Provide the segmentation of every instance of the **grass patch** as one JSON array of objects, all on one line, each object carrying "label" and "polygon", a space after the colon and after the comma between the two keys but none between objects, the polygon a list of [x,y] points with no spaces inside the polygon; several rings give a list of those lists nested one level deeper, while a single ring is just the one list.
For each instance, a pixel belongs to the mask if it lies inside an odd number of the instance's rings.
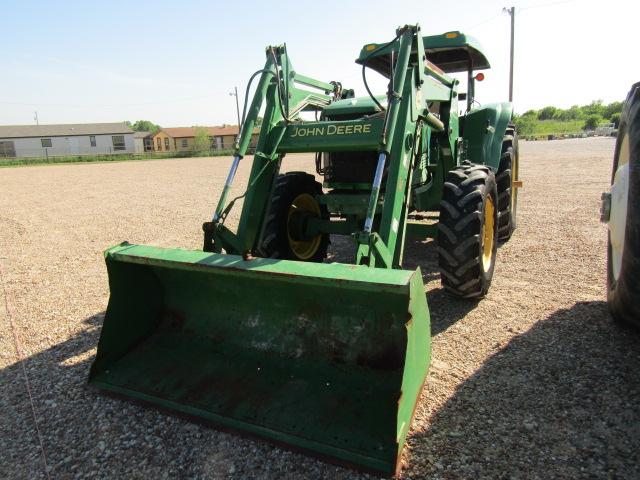
[{"label": "grass patch", "polygon": [[88,163],[105,162],[114,162],[144,160],[179,158],[207,157],[216,156],[228,156],[233,154],[233,150],[230,149],[226,150],[221,150],[197,152],[164,152],[160,153],[126,154],[99,155],[91,156],[87,155],[79,156],[33,157],[17,158],[0,158],[0,167],[10,167],[53,164]]},{"label": "grass patch", "polygon": [[533,132],[530,134],[537,135],[562,134],[575,133],[579,133],[583,131],[584,121],[579,120],[571,121],[549,120],[544,120],[538,121],[534,124]]}]

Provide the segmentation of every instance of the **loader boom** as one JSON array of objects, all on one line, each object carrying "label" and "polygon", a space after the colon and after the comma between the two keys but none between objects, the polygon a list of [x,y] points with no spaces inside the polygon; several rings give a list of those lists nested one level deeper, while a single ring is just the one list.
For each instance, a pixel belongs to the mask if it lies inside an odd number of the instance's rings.
[{"label": "loader boom", "polygon": [[[387,109],[379,114],[348,120],[323,120],[307,122],[291,117],[304,110],[321,112],[340,99],[341,87],[337,82],[326,83],[299,76],[293,69],[285,47],[268,47],[265,66],[240,136],[240,142],[229,177],[232,181],[237,164],[245,154],[257,115],[264,101],[266,106],[237,235],[225,228],[220,214],[225,210],[226,192],[230,185],[228,180],[212,222],[205,224],[205,250],[248,256],[257,253],[260,243],[260,229],[264,222],[268,203],[263,200],[269,197],[283,154],[295,152],[318,152],[369,151],[378,153],[375,174],[367,186],[369,190],[367,208],[348,223],[356,229],[349,232],[355,238],[356,264],[365,264],[371,267],[400,268],[407,225],[407,215],[411,206],[413,172],[420,155],[427,155],[420,143],[434,132],[440,132],[441,160],[435,166],[438,170],[435,175],[441,177],[455,165],[457,129],[457,82],[426,60],[419,26],[405,26],[397,31],[396,39],[391,44],[397,43],[397,52],[386,98]],[[428,101],[446,102],[450,107],[437,117],[428,110]],[[342,226],[326,222],[321,231],[331,233],[345,233],[335,229]],[[299,87],[297,83],[325,90],[319,94]],[[371,49],[370,56],[388,49],[390,45]],[[376,214],[381,218],[373,229]]]}]

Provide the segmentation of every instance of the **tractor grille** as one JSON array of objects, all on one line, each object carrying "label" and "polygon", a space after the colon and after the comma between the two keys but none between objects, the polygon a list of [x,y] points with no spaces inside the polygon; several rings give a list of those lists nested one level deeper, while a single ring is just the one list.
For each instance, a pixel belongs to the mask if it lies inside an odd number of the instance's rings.
[{"label": "tractor grille", "polygon": [[357,183],[372,184],[377,164],[378,154],[372,151],[354,152],[334,152],[322,154],[322,169],[326,183],[340,183],[353,184]]}]

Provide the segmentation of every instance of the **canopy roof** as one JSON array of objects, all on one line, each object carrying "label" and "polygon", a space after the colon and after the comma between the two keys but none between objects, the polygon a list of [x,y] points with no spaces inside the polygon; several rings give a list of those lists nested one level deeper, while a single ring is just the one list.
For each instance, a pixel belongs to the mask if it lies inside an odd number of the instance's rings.
[{"label": "canopy roof", "polygon": [[[445,72],[450,73],[467,71],[471,62],[472,70],[481,70],[490,68],[490,64],[483,52],[480,43],[473,37],[457,31],[453,31],[442,34],[423,37],[424,46],[427,59]],[[389,45],[376,51],[375,49],[384,44],[367,44],[362,49],[356,63],[362,64],[366,61],[367,66],[387,77],[390,75],[390,53],[399,51],[399,39]]]}]

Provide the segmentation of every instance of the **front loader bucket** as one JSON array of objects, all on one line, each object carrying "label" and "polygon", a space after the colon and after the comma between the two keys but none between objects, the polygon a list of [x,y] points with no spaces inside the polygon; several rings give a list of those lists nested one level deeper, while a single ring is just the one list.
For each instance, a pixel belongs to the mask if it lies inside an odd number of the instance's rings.
[{"label": "front loader bucket", "polygon": [[329,460],[384,474],[396,472],[415,406],[428,369],[430,354],[429,316],[420,271],[387,270],[343,264],[320,264],[264,259],[244,260],[237,256],[124,244],[105,251],[111,294],[89,382],[99,388],[279,443],[294,449],[304,449]]}]

